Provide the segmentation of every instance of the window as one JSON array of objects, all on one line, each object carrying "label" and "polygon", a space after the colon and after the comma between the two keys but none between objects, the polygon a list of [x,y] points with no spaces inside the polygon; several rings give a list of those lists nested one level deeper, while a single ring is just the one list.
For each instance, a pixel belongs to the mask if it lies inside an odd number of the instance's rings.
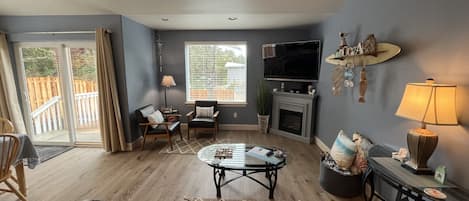
[{"label": "window", "polygon": [[185,46],[186,74],[186,101],[191,102],[198,100],[216,100],[223,104],[246,104],[247,62],[247,47],[246,42],[186,42]]}]

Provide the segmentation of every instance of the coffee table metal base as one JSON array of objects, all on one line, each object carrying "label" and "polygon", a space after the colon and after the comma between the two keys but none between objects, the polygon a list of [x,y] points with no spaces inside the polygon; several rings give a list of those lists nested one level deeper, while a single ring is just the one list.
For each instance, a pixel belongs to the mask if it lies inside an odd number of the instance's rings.
[{"label": "coffee table metal base", "polygon": [[[213,166],[213,176],[218,198],[221,198],[221,187],[222,187],[242,177],[246,177],[259,184],[269,190],[269,199],[273,199],[274,191],[276,186],[277,180],[277,172],[279,168],[274,166],[265,169],[255,170],[237,170],[229,169],[222,167]],[[265,173],[265,176],[269,182],[268,185],[262,182],[251,176],[251,175],[257,173]],[[231,179],[223,181],[226,175],[225,171],[229,171],[233,173],[239,175]]]}]

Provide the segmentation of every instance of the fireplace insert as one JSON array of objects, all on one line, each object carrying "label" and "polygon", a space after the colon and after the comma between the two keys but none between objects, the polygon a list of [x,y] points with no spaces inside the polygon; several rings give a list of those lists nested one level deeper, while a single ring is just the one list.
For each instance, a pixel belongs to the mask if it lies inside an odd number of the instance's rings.
[{"label": "fireplace insert", "polygon": [[301,136],[302,134],[302,123],[303,113],[301,112],[297,112],[288,110],[280,109],[279,122],[279,130],[280,130]]}]

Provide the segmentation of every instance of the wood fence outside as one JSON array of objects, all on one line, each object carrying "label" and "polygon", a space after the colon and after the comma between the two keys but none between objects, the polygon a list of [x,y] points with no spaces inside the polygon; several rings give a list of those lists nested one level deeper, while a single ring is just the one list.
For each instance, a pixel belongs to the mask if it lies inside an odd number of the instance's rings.
[{"label": "wood fence outside", "polygon": [[[57,96],[61,96],[61,91],[58,77],[28,77],[26,81],[27,83],[27,87],[29,96],[31,111],[35,111],[35,110],[48,101]],[[97,92],[97,85],[96,81],[86,80],[73,80],[73,85],[74,93],[77,94],[95,92]]]}]

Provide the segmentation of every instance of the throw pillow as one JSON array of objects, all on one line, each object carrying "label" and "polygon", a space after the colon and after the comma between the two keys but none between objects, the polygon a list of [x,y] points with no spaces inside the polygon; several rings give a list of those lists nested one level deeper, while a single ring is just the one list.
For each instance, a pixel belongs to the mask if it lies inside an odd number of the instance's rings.
[{"label": "throw pillow", "polygon": [[336,139],[331,149],[330,153],[332,157],[336,162],[338,166],[342,169],[347,170],[350,168],[354,161],[356,155],[357,149],[355,144],[351,139],[346,136],[343,130],[340,130]]},{"label": "throw pillow", "polygon": [[353,141],[356,145],[357,149],[357,154],[351,168],[352,173],[356,174],[360,174],[367,170],[368,165],[367,162],[368,153],[369,149],[373,146],[370,140],[363,136],[359,133],[355,132],[352,137]]},{"label": "throw pillow", "polygon": [[[164,118],[162,114],[159,110],[158,110],[147,116],[149,122],[151,123],[155,123],[159,124],[163,122],[164,122]],[[156,128],[159,126],[157,125],[152,125],[151,124],[152,128]]]},{"label": "throw pillow", "polygon": [[212,118],[214,113],[214,108],[213,106],[209,107],[201,107],[197,106],[196,109],[196,118]]},{"label": "throw pillow", "polygon": [[155,110],[153,106],[149,106],[147,107],[146,107],[140,110],[140,113],[141,111],[143,117],[145,118],[149,117],[147,116],[155,112]]}]

